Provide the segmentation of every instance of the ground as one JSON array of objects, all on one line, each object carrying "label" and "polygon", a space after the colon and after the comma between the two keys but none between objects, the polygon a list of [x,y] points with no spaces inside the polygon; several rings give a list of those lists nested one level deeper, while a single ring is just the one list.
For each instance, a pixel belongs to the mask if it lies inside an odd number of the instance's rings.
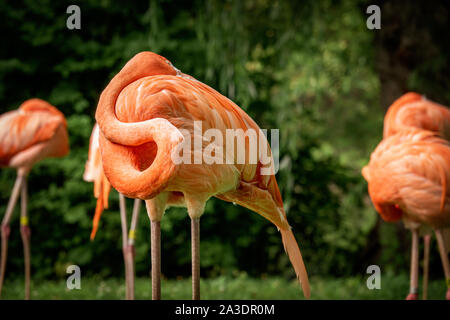
[{"label": "ground", "polygon": [[[295,299],[304,299],[300,288],[296,281],[273,277],[268,277],[264,279],[256,279],[242,274],[235,277],[220,277],[212,279],[201,279],[201,299],[284,299],[288,300]],[[311,299],[404,299],[408,291],[409,280],[407,275],[390,275],[382,277],[380,290],[369,290],[366,285],[366,279],[355,277],[337,279],[332,277],[328,279],[315,277],[311,277]],[[65,280],[53,281],[33,281],[32,286],[31,299],[123,299],[125,292],[124,280],[118,279],[81,278],[81,290],[67,290]],[[191,299],[191,279],[176,279],[162,280],[162,299]],[[23,279],[6,280],[2,299],[23,299]],[[151,299],[151,284],[149,278],[137,278],[136,283],[136,299]],[[433,280],[429,285],[429,299],[444,299],[446,288],[443,278],[442,280]]]}]

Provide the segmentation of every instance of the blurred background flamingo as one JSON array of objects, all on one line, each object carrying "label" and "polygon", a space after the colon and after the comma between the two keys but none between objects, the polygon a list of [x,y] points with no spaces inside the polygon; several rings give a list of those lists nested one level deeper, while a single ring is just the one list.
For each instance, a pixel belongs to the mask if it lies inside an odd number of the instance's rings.
[{"label": "blurred background flamingo", "polygon": [[31,99],[26,101],[16,110],[8,112],[0,116],[0,165],[17,169],[17,176],[7,208],[1,224],[1,234],[2,246],[0,270],[0,295],[2,290],[6,267],[8,244],[8,240],[10,233],[10,222],[20,191],[21,199],[20,228],[24,251],[25,271],[25,299],[30,299],[30,230],[27,209],[27,176],[35,163],[49,157],[64,157],[69,151],[69,147],[66,121],[64,115],[52,105],[40,99]]},{"label": "blurred background flamingo", "polygon": [[[200,163],[174,163],[172,156],[182,144],[194,139],[194,120],[201,121],[203,131],[211,128],[219,130],[224,138],[226,129],[251,129],[262,135],[256,123],[234,103],[206,85],[180,72],[167,59],[151,52],[142,52],[133,57],[111,81],[101,94],[95,117],[100,127],[100,147],[105,175],[115,189],[127,196],[146,200],[147,211],[151,221],[152,285],[152,299],[160,299],[160,222],[170,197],[176,197],[178,203],[186,206],[191,220],[192,278],[192,299],[200,299],[200,283],[199,220],[203,213],[207,200],[212,196],[244,206],[258,213],[276,225],[281,233],[283,244],[302,286],[305,297],[309,297],[309,285],[305,267],[296,241],[287,220],[278,186],[274,175],[263,175],[260,170],[265,166],[261,161],[262,150],[258,152],[257,164],[249,163],[249,144],[247,139],[245,150],[237,150],[246,155],[244,164],[237,164],[237,154],[231,155],[225,153],[222,146],[216,140],[215,157],[224,161],[220,165],[205,159]],[[201,138],[203,146],[183,148],[183,158],[192,160],[197,152],[202,153],[208,142]],[[268,142],[263,140],[268,149]],[[273,165],[273,158],[269,165]]]},{"label": "blurred background flamingo", "polygon": [[[111,188],[111,186],[104,174],[103,170],[99,145],[99,128],[96,123],[93,128],[90,140],[88,158],[85,168],[83,179],[89,182],[94,182],[94,195],[97,201],[93,222],[93,226],[90,239],[94,240],[98,227],[101,215],[104,209],[108,207],[108,199]],[[134,299],[134,279],[135,275],[134,266],[134,259],[135,253],[134,244],[141,202],[138,198],[134,200],[132,215],[129,232],[127,230],[126,198],[119,192],[120,209],[122,236],[122,247],[125,267],[126,289],[126,299],[130,300]]]},{"label": "blurred background flamingo", "polygon": [[[370,196],[377,210],[385,221],[395,221],[402,219],[405,225],[412,233],[410,287],[410,292],[406,299],[418,299],[419,237],[419,232],[424,234],[424,276],[423,289],[425,300],[427,295],[429,254],[430,237],[428,233],[431,226],[435,231],[448,288],[446,298],[450,300],[450,269],[447,253],[450,249],[450,242],[449,231],[450,221],[448,203],[449,192],[447,187],[447,183],[450,170],[448,154],[448,140],[450,136],[450,111],[445,107],[430,101],[415,93],[407,93],[395,101],[389,109],[384,120],[384,138],[372,154],[369,165],[362,169],[363,175],[368,183]],[[438,218],[429,218],[433,216]]]}]

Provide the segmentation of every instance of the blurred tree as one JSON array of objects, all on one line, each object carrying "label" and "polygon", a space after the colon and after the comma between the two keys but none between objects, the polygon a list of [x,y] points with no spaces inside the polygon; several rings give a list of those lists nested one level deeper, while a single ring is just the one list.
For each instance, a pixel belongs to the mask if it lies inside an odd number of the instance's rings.
[{"label": "blurred tree", "polygon": [[450,3],[434,0],[412,4],[408,1],[400,1],[379,1],[379,5],[382,11],[382,29],[376,33],[377,71],[380,78],[382,107],[387,109],[394,100],[406,91],[415,90],[435,100],[447,105],[450,103],[450,94],[448,90],[450,83],[448,75],[450,71],[449,55],[450,47],[450,34],[447,30],[450,22]]}]

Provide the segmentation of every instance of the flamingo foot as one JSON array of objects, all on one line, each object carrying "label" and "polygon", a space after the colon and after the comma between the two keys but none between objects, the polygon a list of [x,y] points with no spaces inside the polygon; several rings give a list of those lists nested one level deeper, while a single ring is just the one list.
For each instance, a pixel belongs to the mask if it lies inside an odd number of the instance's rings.
[{"label": "flamingo foot", "polygon": [[418,294],[416,293],[410,293],[406,298],[406,300],[418,300]]},{"label": "flamingo foot", "polygon": [[450,288],[448,288],[446,294],[446,300],[450,300]]}]

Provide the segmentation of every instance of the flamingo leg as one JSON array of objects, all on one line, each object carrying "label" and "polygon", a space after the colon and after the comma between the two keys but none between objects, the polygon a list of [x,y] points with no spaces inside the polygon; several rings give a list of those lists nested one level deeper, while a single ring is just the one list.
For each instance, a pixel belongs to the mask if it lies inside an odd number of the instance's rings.
[{"label": "flamingo leg", "polygon": [[129,266],[127,258],[127,244],[128,240],[127,231],[126,205],[126,200],[123,194],[119,193],[119,204],[121,221],[122,239],[122,247],[125,269],[126,294],[126,300],[130,300],[129,271]]},{"label": "flamingo leg", "polygon": [[428,285],[429,269],[430,246],[431,239],[431,235],[428,234],[424,236],[424,255],[423,276],[423,281],[422,298],[423,300],[427,300]]},{"label": "flamingo leg", "polygon": [[410,292],[405,300],[418,300],[418,280],[419,258],[419,236],[418,229],[412,229],[412,239],[411,262],[410,285]]},{"label": "flamingo leg", "polygon": [[25,279],[25,300],[30,300],[30,277],[31,273],[30,254],[30,239],[31,231],[29,225],[29,221],[27,213],[27,203],[28,199],[27,188],[27,182],[25,177],[22,184],[21,193],[21,207],[20,228],[21,236],[23,244],[24,254]]},{"label": "flamingo leg", "polygon": [[439,252],[441,257],[443,267],[445,275],[447,287],[446,298],[448,300],[450,300],[450,265],[446,249],[445,247],[444,240],[442,233],[440,229],[435,229],[436,238],[438,243]]},{"label": "flamingo leg", "polygon": [[128,241],[126,253],[126,259],[128,260],[129,270],[129,285],[128,283],[129,291],[129,299],[134,301],[134,296],[135,268],[135,264],[134,260],[135,256],[135,249],[134,244],[137,225],[141,202],[139,199],[135,199],[133,209],[132,218],[130,226],[130,230],[128,236]]},{"label": "flamingo leg", "polygon": [[186,206],[188,210],[188,213],[191,219],[191,239],[192,261],[192,300],[200,300],[200,218],[204,211],[206,203],[208,199],[208,195],[204,195],[198,194],[194,196],[194,195],[188,193],[184,193],[184,197]]},{"label": "flamingo leg", "polygon": [[9,223],[17,201],[23,180],[24,180],[24,176],[19,174],[16,179],[11,196],[9,200],[6,212],[1,225],[1,244],[2,250],[1,254],[0,271],[0,296],[1,296],[6,266],[8,245],[8,241],[10,230]]},{"label": "flamingo leg", "polygon": [[154,198],[145,201],[147,212],[151,222],[151,243],[152,285],[152,300],[161,300],[161,235],[160,222],[166,208],[169,194],[167,192],[163,192]]},{"label": "flamingo leg", "polygon": [[191,238],[192,260],[192,300],[200,300],[200,218],[192,218],[191,221]]},{"label": "flamingo leg", "polygon": [[161,300],[161,279],[160,281],[161,273],[161,238],[160,221],[155,221],[151,220],[151,252],[152,274],[152,300]]}]

